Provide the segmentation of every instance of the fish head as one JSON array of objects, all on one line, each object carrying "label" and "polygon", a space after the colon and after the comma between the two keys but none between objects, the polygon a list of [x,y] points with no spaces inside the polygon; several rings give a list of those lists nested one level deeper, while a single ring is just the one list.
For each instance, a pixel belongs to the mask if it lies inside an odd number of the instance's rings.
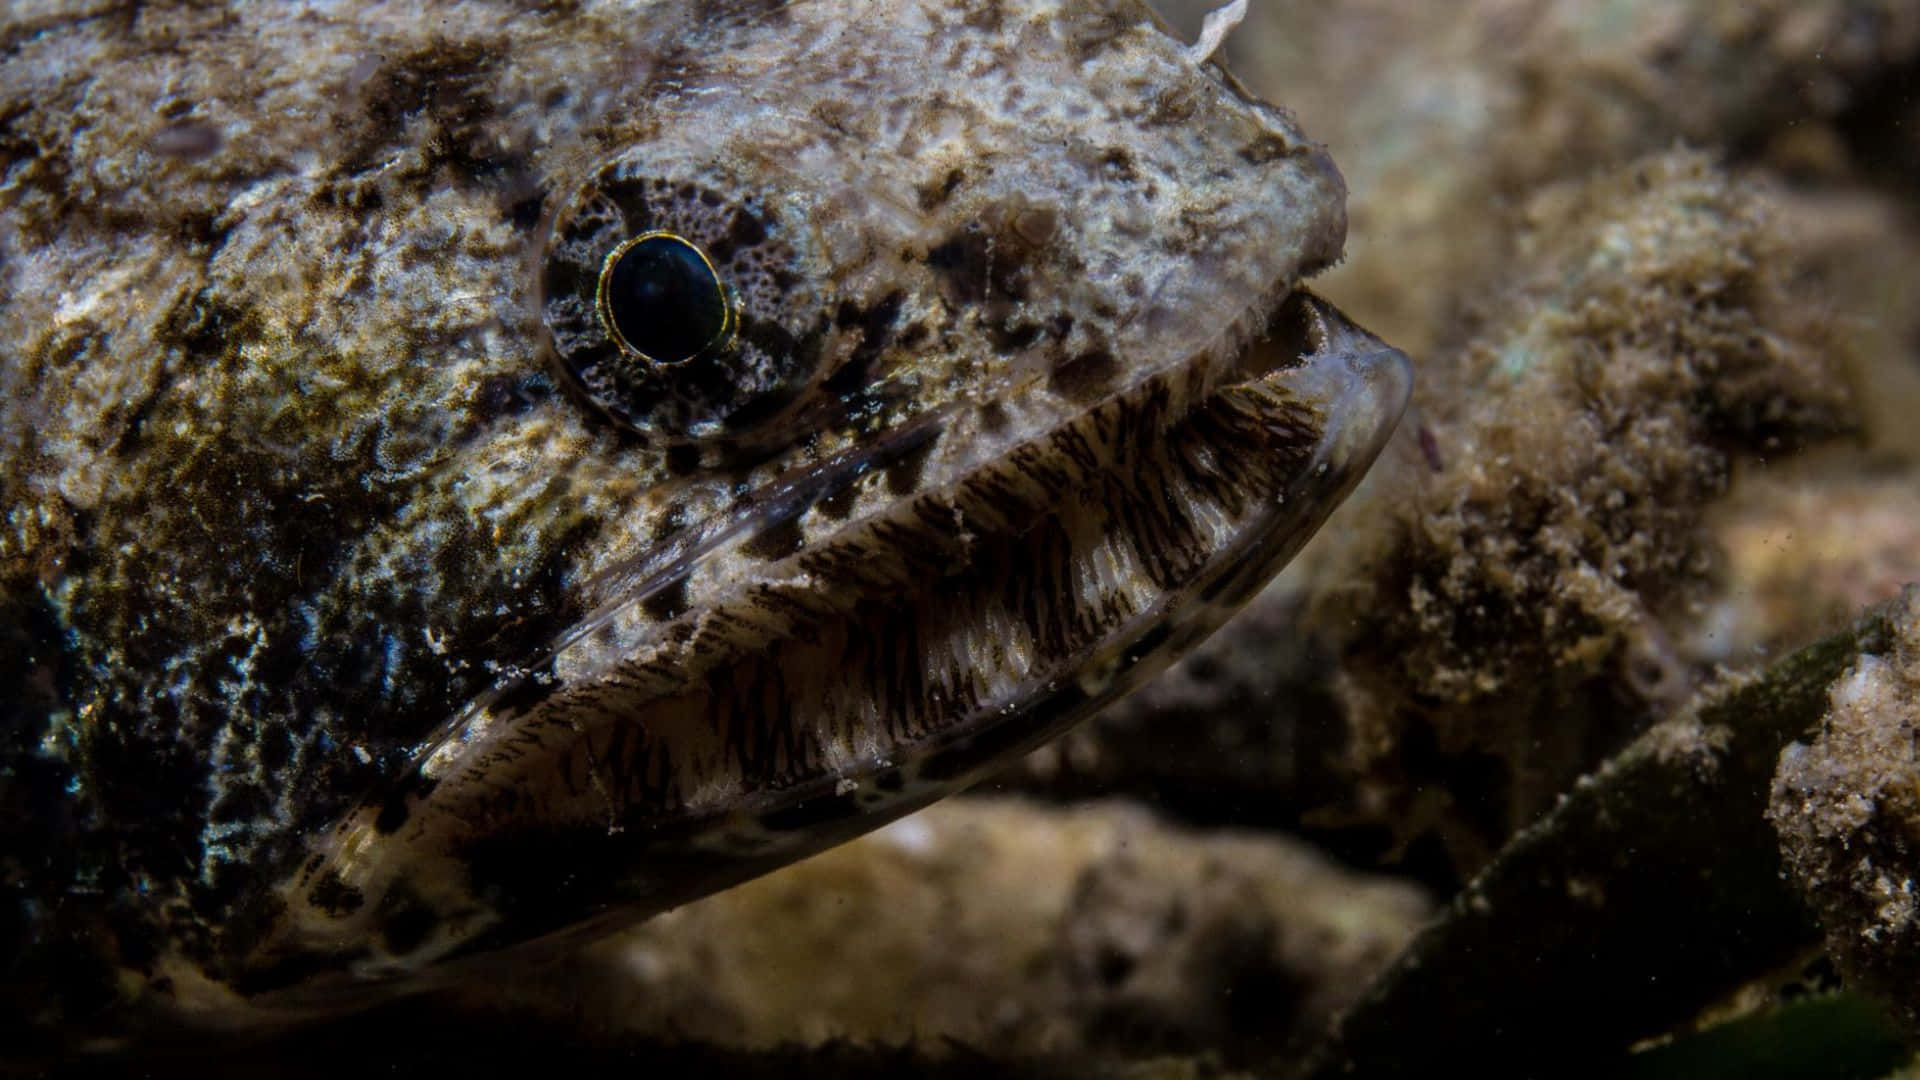
[{"label": "fish head", "polygon": [[50,651],[16,677],[58,688],[16,726],[9,806],[59,798],[62,855],[33,870],[21,903],[28,970],[48,942],[93,941],[117,994],[208,1024],[274,1023],[343,1009],[589,939],[859,834],[959,788],[1130,689],[1202,639],[1284,564],[1365,471],[1396,423],[1409,389],[1406,361],[1300,286],[1341,253],[1343,184],[1326,151],[1128,0],[988,0],[968,4],[807,1],[600,8],[568,16],[475,14],[464,46],[437,20],[284,19],[257,9],[157,54],[78,25],[44,35],[12,63],[47,102],[26,121],[76,139],[235,58],[246,60],[221,138],[149,142],[143,203],[198,227],[89,233],[83,219],[122,195],[81,185],[60,200],[16,186],[0,209],[17,261],[3,318],[25,357],[6,380],[6,490],[51,549],[7,568],[38,591],[30,613]]}]

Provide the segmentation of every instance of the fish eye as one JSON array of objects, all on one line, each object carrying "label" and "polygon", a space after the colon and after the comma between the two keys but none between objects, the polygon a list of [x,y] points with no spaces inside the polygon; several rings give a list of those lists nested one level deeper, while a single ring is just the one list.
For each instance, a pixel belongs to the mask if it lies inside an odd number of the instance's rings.
[{"label": "fish eye", "polygon": [[803,207],[792,192],[744,181],[714,162],[679,160],[668,147],[642,144],[603,164],[558,205],[540,252],[538,290],[545,343],[561,374],[588,404],[646,441],[668,445],[707,444],[720,454],[749,454],[793,439],[794,426],[781,421],[805,407],[830,369],[825,350],[833,328],[827,271]]},{"label": "fish eye", "polygon": [[681,364],[723,349],[730,343],[736,324],[731,295],[705,252],[688,239],[668,231],[651,231],[624,241],[606,255],[598,281],[596,308],[602,325],[615,342],[645,362],[660,365]]}]

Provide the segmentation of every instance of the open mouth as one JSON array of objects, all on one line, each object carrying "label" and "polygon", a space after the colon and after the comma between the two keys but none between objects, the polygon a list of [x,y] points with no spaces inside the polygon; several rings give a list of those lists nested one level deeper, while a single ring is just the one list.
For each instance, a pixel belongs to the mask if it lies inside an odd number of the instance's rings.
[{"label": "open mouth", "polygon": [[[1230,353],[1175,365],[1048,428],[944,474],[928,464],[957,431],[936,419],[755,493],[736,513],[628,570],[609,600],[539,664],[477,701],[426,747],[402,782],[342,821],[284,895],[288,907],[265,948],[281,971],[290,955],[322,953],[363,976],[411,973],[445,958],[573,931],[595,933],[709,892],[868,830],[958,788],[1128,691],[1212,632],[1288,561],[1365,471],[1394,428],[1410,391],[1408,362],[1312,294],[1295,289],[1266,318],[1264,332]],[[902,487],[903,466],[915,465],[918,485]]]}]

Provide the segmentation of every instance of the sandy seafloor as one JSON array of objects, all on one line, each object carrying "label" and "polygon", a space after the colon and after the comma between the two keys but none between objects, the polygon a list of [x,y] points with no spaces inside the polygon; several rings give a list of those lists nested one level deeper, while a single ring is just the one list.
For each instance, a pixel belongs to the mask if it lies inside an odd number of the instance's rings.
[{"label": "sandy seafloor", "polygon": [[[1194,1076],[1294,1061],[1468,878],[1607,758],[1653,725],[1838,628],[1920,576],[1920,2],[1892,0],[1524,0],[1268,2],[1227,40],[1226,63],[1256,93],[1289,106],[1338,161],[1350,186],[1348,259],[1313,287],[1416,360],[1415,406],[1375,475],[1255,608],[1151,688],[990,784],[842,849],[660,918],[568,967],[473,991],[489,1035],[447,1035],[441,1019],[399,1021],[418,1060],[616,1065],[638,1056],[678,1068],[777,1074],[996,1069],[1078,1076],[1098,1067]],[[1674,1016],[1654,1041],[1844,985],[1906,1009],[1897,972],[1912,905],[1903,805],[1920,775],[1876,749],[1913,728],[1920,642],[1856,666],[1824,734],[1810,726],[1777,821],[1828,933],[1876,946],[1828,958],[1815,928],[1787,971],[1756,960],[1750,982]],[[1854,863],[1818,859],[1820,843],[1881,844],[1883,902],[1850,930],[1820,892],[1862,884]],[[541,1037],[545,1052],[499,1050],[503,1029]],[[1877,754],[1869,781],[1847,765],[1846,745]],[[1823,797],[1852,817],[1794,817]],[[323,1041],[300,1051],[319,1068],[339,1047]],[[1172,15],[1191,34],[1201,4]]]}]

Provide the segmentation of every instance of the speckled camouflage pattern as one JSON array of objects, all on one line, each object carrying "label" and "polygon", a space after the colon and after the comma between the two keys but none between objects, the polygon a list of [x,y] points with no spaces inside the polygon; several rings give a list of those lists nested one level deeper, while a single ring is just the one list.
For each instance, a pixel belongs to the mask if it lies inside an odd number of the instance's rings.
[{"label": "speckled camouflage pattern", "polygon": [[[708,3],[14,6],[0,32],[0,605],[0,862],[8,1007],[29,1026],[113,1031],[127,1007],[229,1023],[343,1008],[527,943],[575,941],[839,841],[950,790],[1128,688],[1209,631],[1292,552],[1371,461],[1405,401],[1404,361],[1295,286],[1338,256],[1345,226],[1338,172],[1290,120],[1181,48],[1136,3],[1086,1]],[[554,351],[593,347],[594,323],[553,314],[583,258],[582,206],[615,205],[633,222],[641,190],[733,280],[744,313],[725,379],[569,383]]]}]

